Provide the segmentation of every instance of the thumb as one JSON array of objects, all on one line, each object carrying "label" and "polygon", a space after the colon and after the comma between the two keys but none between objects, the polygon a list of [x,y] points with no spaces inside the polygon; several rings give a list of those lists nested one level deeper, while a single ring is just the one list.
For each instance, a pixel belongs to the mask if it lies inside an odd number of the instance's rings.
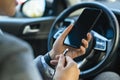
[{"label": "thumb", "polygon": [[66,67],[70,67],[74,65],[75,64],[76,64],[71,57],[67,56],[66,57],[66,63],[67,63]]},{"label": "thumb", "polygon": [[65,62],[65,58],[63,54],[61,54],[59,59],[57,67],[64,67]]},{"label": "thumb", "polygon": [[72,24],[68,26],[59,37],[58,39],[61,41],[64,41],[65,38],[71,30],[73,26]]}]

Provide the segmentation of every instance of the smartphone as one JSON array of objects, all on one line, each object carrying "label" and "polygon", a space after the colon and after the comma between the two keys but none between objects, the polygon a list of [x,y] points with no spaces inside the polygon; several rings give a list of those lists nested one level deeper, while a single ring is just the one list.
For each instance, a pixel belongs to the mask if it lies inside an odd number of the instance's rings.
[{"label": "smartphone", "polygon": [[100,17],[102,13],[102,10],[93,8],[87,8],[83,10],[80,16],[79,16],[72,29],[67,36],[64,41],[64,44],[75,48],[79,48],[81,44],[81,40],[84,38],[86,38],[86,34],[93,28]]}]

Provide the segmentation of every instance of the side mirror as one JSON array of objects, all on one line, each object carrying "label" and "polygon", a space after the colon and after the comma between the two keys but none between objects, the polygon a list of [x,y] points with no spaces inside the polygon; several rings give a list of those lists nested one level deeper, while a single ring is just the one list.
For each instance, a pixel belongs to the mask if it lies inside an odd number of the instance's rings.
[{"label": "side mirror", "polygon": [[45,11],[46,4],[46,0],[29,0],[25,2],[21,5],[21,11],[23,14],[24,15],[27,17],[33,18],[38,17],[42,17],[44,15]]}]

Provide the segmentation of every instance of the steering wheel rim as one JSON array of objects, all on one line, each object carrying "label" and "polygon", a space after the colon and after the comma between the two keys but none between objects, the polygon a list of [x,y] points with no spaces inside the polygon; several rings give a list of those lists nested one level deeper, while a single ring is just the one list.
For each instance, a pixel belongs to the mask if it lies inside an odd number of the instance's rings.
[{"label": "steering wheel rim", "polygon": [[0,35],[3,35],[3,32],[0,28]]},{"label": "steering wheel rim", "polygon": [[98,64],[94,67],[88,70],[84,71],[81,73],[81,77],[88,77],[92,75],[94,75],[98,73],[105,68],[108,64],[107,64],[113,56],[115,53],[114,53],[116,50],[118,46],[119,40],[119,25],[116,17],[112,11],[107,8],[107,7],[100,3],[96,2],[83,2],[85,3],[81,3],[68,8],[61,13],[55,20],[51,28],[48,39],[48,50],[50,50],[52,46],[51,39],[53,36],[55,32],[54,33],[55,27],[55,25],[61,22],[66,18],[68,17],[68,15],[74,11],[75,11],[82,8],[87,7],[93,8],[102,9],[103,11],[106,15],[106,17],[107,17],[111,27],[112,27],[114,32],[114,36],[111,43],[111,46],[106,54],[105,58]]}]

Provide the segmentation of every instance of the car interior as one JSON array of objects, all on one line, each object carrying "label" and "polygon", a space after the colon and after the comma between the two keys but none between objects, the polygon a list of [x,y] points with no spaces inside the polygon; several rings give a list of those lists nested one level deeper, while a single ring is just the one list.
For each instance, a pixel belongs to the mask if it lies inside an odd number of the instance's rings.
[{"label": "car interior", "polygon": [[[75,24],[76,21],[82,20],[84,26],[84,21],[86,26],[86,24],[89,24],[90,26],[88,30],[87,27],[80,27],[82,28],[77,30],[83,30],[85,33],[86,31],[91,33],[93,37],[89,44],[89,47],[88,47],[85,55],[81,56],[78,57],[74,59],[77,63],[79,65],[81,65],[82,61],[87,58],[87,62],[79,68],[81,69],[80,77],[86,80],[91,79],[98,74],[105,71],[112,71],[118,73],[120,76],[120,55],[119,53],[120,45],[119,41],[120,37],[120,8],[120,1],[118,0],[66,0],[21,0],[16,8],[17,11],[15,15],[11,17],[5,16],[0,16],[0,27],[3,32],[6,32],[11,34],[26,41],[27,42],[32,46],[34,53],[34,57],[36,57],[39,55],[43,55],[50,51],[54,42],[66,28],[67,27],[71,24]],[[76,35],[70,37],[75,38],[83,37],[85,34],[84,32],[82,37],[81,33],[79,34],[76,32],[70,35]],[[68,46],[72,46],[71,42]],[[77,26],[79,25],[80,26],[82,24],[77,24]],[[81,17],[83,13],[84,17]],[[92,11],[92,14],[89,12]]]}]

